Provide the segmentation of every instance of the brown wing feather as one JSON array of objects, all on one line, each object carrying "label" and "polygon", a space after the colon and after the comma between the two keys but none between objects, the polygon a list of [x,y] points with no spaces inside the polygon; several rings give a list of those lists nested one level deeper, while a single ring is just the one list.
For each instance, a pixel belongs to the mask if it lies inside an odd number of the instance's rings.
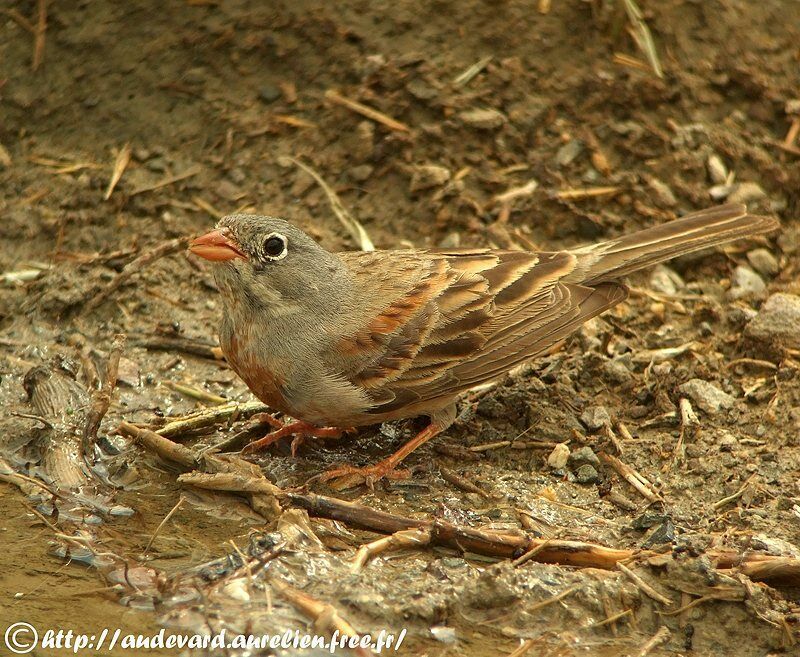
[{"label": "brown wing feather", "polygon": [[[493,379],[548,348],[587,319],[625,298],[624,287],[604,284],[597,289],[562,282],[575,268],[576,258],[568,252],[535,254],[525,252],[466,249],[442,251],[392,253],[392,259],[419,259],[414,267],[419,277],[408,282],[408,292],[386,302],[365,327],[344,340],[342,346],[349,346],[362,357],[353,359],[344,375],[354,384],[366,389],[376,404],[370,413],[383,416],[413,404],[441,399],[447,401],[466,389]],[[353,269],[373,265],[371,258],[359,256],[347,261]],[[379,297],[386,292],[376,288],[371,296]],[[375,280],[361,274],[357,280]]]}]

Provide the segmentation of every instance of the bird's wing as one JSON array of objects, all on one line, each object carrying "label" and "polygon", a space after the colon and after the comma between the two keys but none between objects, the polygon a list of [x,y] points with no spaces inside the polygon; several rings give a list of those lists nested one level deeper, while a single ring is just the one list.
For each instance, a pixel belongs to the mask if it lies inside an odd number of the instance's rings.
[{"label": "bird's wing", "polygon": [[[389,299],[372,314],[369,323],[345,338],[336,350],[349,356],[343,375],[355,385],[366,390],[374,403],[372,414],[391,413],[406,406],[450,399],[469,388],[500,377],[504,372],[542,352],[590,318],[626,298],[626,287],[609,282],[590,287],[565,281],[575,269],[577,260],[570,252],[542,253],[480,249],[458,249],[421,252],[385,252],[379,261],[369,254],[342,254],[358,280],[364,281],[363,295],[377,299],[386,294],[377,278],[388,276],[394,285],[389,286]],[[368,269],[381,263],[383,270],[370,278]],[[401,263],[405,273],[406,279],[392,271]]]}]

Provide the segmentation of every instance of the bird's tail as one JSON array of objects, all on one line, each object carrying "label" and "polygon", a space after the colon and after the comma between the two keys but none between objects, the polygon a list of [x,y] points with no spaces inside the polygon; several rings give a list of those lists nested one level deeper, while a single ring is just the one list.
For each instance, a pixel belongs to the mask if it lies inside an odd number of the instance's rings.
[{"label": "bird's tail", "polygon": [[779,228],[779,222],[773,217],[748,214],[746,206],[741,204],[727,204],[689,214],[683,218],[602,243],[581,248],[572,251],[579,259],[579,264],[573,276],[590,285],[616,279],[649,266],[685,254],[738,239],[771,232]]}]

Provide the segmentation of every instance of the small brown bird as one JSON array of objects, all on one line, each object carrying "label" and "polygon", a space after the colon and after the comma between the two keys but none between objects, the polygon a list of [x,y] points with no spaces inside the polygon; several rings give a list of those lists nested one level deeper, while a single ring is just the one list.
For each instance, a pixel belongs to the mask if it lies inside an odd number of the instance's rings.
[{"label": "small brown bird", "polygon": [[394,468],[416,448],[451,425],[455,417],[455,402],[461,393],[494,379],[548,349],[588,320],[627,298],[628,290],[618,279],[645,267],[707,247],[776,230],[779,224],[775,218],[748,214],[745,206],[732,204],[696,212],[681,219],[598,244],[570,250],[534,252],[473,248],[329,253],[299,229],[282,220],[267,216],[234,215],[223,218],[214,230],[190,243],[190,252],[215,263],[214,274],[225,305],[219,340],[229,363],[256,396],[269,406],[298,420],[284,425],[273,418],[276,431],[244,448],[249,451],[265,447],[283,436],[339,436],[344,428],[424,415],[431,423],[393,455],[368,468],[342,468],[325,474],[325,479],[337,478],[339,487],[405,474]]}]

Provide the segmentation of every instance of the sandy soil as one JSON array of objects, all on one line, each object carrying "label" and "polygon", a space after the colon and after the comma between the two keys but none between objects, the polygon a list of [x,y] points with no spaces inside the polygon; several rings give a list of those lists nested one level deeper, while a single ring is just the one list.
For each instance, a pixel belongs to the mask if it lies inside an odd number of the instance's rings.
[{"label": "sandy soil", "polygon": [[[631,36],[623,2],[578,1],[429,2],[104,2],[49,3],[42,61],[32,72],[36,13],[27,2],[12,0],[0,23],[0,284],[2,434],[0,452],[13,470],[52,482],[39,447],[22,446],[42,425],[11,413],[31,413],[21,382],[26,371],[59,355],[78,362],[105,363],[114,333],[127,334],[119,388],[99,435],[115,448],[117,492],[102,494],[135,515],[111,515],[92,531],[92,545],[147,576],[158,595],[135,595],[101,558],[88,568],[65,559],[61,532],[84,531],[85,517],[52,514],[53,500],[1,483],[0,629],[17,620],[84,631],[113,625],[144,632],[214,623],[235,627],[230,599],[191,601],[192,615],[164,585],[248,542],[266,523],[241,500],[179,487],[174,470],[111,432],[120,420],[153,425],[203,405],[164,384],[181,383],[232,400],[251,400],[244,384],[219,361],[145,346],[165,336],[214,346],[221,305],[208,268],[179,249],[150,263],[96,305],[92,301],[128,263],[171,239],[199,234],[225,213],[241,211],[279,215],[295,222],[333,251],[357,248],[314,180],[284,157],[298,158],[320,174],[379,247],[481,245],[560,248],[662,222],[727,197],[781,218],[782,234],[690,258],[633,279],[630,299],[463,410],[457,425],[409,458],[413,479],[347,492],[346,498],[406,516],[435,517],[465,525],[672,555],[667,563],[638,561],[630,566],[672,602],[657,603],[619,571],[496,560],[439,548],[387,553],[353,576],[347,566],[356,546],[377,535],[290,516],[278,528],[298,549],[275,569],[287,581],[335,607],[360,631],[407,628],[409,654],[505,654],[532,638],[531,654],[635,654],[665,625],[671,637],[651,654],[798,654],[799,581],[754,582],[737,568],[720,573],[707,555],[715,548],[800,559],[800,347],[748,331],[765,300],[776,293],[800,295],[800,144],[783,141],[800,116],[800,5],[779,0],[640,2],[665,76],[659,80]],[[402,422],[335,443],[306,443],[294,459],[283,444],[253,461],[281,488],[296,485],[336,463],[369,464],[399,446],[413,428]],[[251,596],[247,608],[259,631],[308,625],[284,603],[269,617]],[[650,502],[596,457],[612,453],[651,482],[656,500]],[[409,126],[394,130],[325,99],[330,88]],[[718,410],[707,396],[678,388],[696,378],[725,393]],[[186,497],[144,558],[144,547],[182,492]],[[572,456],[561,468],[547,465],[554,443],[566,443]],[[234,429],[191,436],[190,447],[210,446]],[[486,493],[469,492],[442,477],[443,465]],[[692,402],[698,425],[680,425],[679,399]],[[130,147],[130,159],[107,200],[114,164]],[[496,196],[527,185],[528,191],[504,205]],[[312,491],[342,497],[320,483]]]}]

